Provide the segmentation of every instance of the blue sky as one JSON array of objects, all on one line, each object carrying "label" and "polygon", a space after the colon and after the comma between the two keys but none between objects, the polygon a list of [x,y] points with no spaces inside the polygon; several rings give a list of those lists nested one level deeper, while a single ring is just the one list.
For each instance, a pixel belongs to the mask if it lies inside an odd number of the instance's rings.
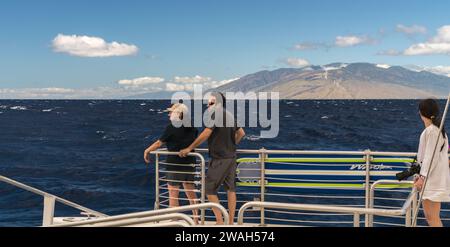
[{"label": "blue sky", "polygon": [[[0,96],[34,97],[73,96],[87,97],[100,88],[110,97],[162,89],[169,83],[175,88],[181,84],[196,81],[210,85],[218,85],[224,81],[262,70],[283,67],[297,67],[312,64],[320,65],[335,62],[368,62],[397,65],[417,65],[445,70],[450,68],[450,50],[440,49],[450,44],[450,35],[444,27],[450,24],[449,14],[450,5],[449,1],[290,1],[120,1],[37,1],[5,0],[0,2],[0,91]],[[82,54],[74,54],[74,48],[83,36],[101,39],[107,44],[114,42],[124,45],[116,49],[96,51],[89,49]],[[411,46],[423,44],[433,50]],[[63,37],[56,45],[55,40],[60,33]]]}]

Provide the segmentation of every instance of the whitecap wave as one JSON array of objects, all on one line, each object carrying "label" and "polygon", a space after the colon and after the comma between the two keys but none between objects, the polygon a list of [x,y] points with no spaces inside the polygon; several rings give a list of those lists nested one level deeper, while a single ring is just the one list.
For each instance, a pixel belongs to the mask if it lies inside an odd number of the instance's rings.
[{"label": "whitecap wave", "polygon": [[12,110],[23,110],[21,111],[27,110],[27,107],[23,106],[14,106],[9,108]]},{"label": "whitecap wave", "polygon": [[247,136],[245,136],[244,139],[246,140],[253,141],[257,141],[261,139],[261,136],[251,135]]}]

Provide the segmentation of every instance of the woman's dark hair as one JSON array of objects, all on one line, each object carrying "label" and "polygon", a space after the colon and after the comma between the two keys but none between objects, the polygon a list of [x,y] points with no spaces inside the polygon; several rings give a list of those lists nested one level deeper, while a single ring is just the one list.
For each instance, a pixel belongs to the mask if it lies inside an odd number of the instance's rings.
[{"label": "woman's dark hair", "polygon": [[[441,122],[441,120],[439,107],[438,102],[434,99],[424,99],[426,100],[422,100],[419,104],[419,110],[421,115],[426,118],[431,119],[433,125],[437,126],[439,129]],[[443,125],[442,132],[443,138],[445,138],[446,134],[444,126]]]}]

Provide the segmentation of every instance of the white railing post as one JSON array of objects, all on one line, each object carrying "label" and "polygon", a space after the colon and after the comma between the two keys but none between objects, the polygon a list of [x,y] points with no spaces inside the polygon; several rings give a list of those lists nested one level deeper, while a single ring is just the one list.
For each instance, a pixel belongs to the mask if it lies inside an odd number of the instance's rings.
[{"label": "white railing post", "polygon": [[54,215],[55,203],[55,196],[45,195],[44,196],[43,216],[42,226],[49,226],[53,224]]},{"label": "white railing post", "polygon": [[360,214],[358,213],[354,213],[354,222],[353,226],[356,227],[360,227]]},{"label": "white railing post", "polygon": [[[199,153],[199,156],[198,156],[201,160],[201,203],[204,204],[206,200],[205,180],[206,178],[206,163],[204,158]],[[204,225],[205,223],[205,210],[203,207],[201,210],[201,224]]]},{"label": "white railing post", "polygon": [[405,220],[405,227],[410,227],[411,225],[411,214],[412,216],[411,209],[413,207],[409,206],[406,211]]},{"label": "white railing post", "polygon": [[[371,156],[371,152],[368,148],[368,150],[365,150],[366,167],[365,186],[365,208],[369,208],[370,206],[370,196],[371,198],[370,191],[370,176]],[[365,214],[365,226],[367,227],[369,226],[370,216],[369,214]]]},{"label": "white railing post", "polygon": [[[260,201],[263,202],[265,201],[265,163],[266,155],[265,151],[267,151],[263,148],[261,149],[260,150],[259,156],[260,160]],[[264,207],[261,207],[260,210],[260,225],[263,226],[265,225],[265,214]]]},{"label": "white railing post", "polygon": [[160,186],[159,181],[159,155],[157,152],[155,155],[155,205],[154,209],[156,210],[160,208],[160,202],[159,198],[160,194],[159,187]]},{"label": "white railing post", "polygon": [[[411,211],[412,215],[412,216],[416,216],[414,214],[415,212],[419,212],[420,208],[418,211],[417,208],[418,207],[420,207],[417,196],[418,194],[418,192],[415,192],[413,196],[412,203]],[[412,218],[411,221],[411,226],[415,227],[417,225],[417,221],[415,222],[414,223],[414,218]],[[418,217],[418,214],[417,215]]]},{"label": "white railing post", "polygon": [[[369,207],[371,210],[374,206],[374,199],[375,201],[374,195],[375,191],[375,187],[372,187],[371,185],[370,194]],[[365,227],[373,227],[373,221],[374,215],[369,215],[368,220],[369,221],[365,223]]]}]

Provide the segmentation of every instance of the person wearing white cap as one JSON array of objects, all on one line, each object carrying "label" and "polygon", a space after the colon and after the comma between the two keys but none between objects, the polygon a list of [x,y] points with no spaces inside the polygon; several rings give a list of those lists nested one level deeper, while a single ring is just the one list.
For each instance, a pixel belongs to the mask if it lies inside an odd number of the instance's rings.
[{"label": "person wearing white cap", "polygon": [[[144,151],[144,160],[148,165],[150,162],[150,153],[165,145],[167,146],[168,151],[175,152],[179,151],[191,143],[196,139],[198,132],[196,128],[184,126],[182,122],[184,118],[188,118],[189,114],[187,106],[181,103],[176,103],[166,110],[168,112],[171,121],[166,128],[164,132],[157,141],[156,141]],[[181,158],[177,155],[168,155],[166,161],[166,180],[168,181],[169,199],[169,207],[175,207],[179,206],[179,190],[181,185],[183,185],[184,190],[189,200],[190,204],[195,204],[197,199],[195,191],[194,180],[195,166],[186,166],[186,164],[195,164],[196,160],[194,156],[189,156]],[[194,219],[198,224],[198,213],[196,209],[194,212]]]}]

